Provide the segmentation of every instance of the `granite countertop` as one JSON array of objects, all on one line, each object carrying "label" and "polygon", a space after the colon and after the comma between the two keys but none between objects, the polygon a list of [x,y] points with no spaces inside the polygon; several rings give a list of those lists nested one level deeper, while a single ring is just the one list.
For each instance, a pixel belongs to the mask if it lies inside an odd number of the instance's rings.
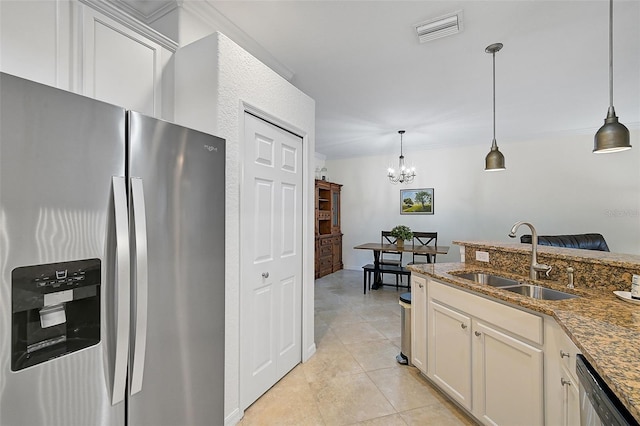
[{"label": "granite countertop", "polygon": [[417,265],[408,266],[412,271],[430,276],[450,284],[555,318],[560,325],[632,415],[640,422],[640,305],[635,304],[618,299],[612,292],[581,288],[569,289],[562,283],[546,280],[532,281],[538,285],[578,295],[582,297],[555,301],[535,299],[491,286],[477,283],[457,277],[452,273],[463,272],[487,272],[524,281],[533,282],[527,278],[491,269],[467,265],[463,263],[441,263],[437,264]]}]

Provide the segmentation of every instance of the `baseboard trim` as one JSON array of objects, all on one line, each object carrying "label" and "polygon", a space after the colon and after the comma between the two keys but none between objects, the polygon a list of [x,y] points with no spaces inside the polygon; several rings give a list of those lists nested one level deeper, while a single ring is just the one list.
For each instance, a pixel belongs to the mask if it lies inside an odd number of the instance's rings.
[{"label": "baseboard trim", "polygon": [[239,423],[241,420],[244,414],[245,413],[238,408],[235,408],[226,418],[225,416],[224,425],[227,426],[233,426]]}]

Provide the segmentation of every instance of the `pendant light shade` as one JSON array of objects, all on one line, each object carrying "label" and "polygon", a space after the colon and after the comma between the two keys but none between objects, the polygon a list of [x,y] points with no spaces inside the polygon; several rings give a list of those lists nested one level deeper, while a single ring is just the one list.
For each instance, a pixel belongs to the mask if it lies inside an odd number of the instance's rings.
[{"label": "pendant light shade", "polygon": [[499,151],[495,136],[495,59],[495,53],[501,50],[504,45],[501,43],[495,43],[488,46],[484,51],[492,54],[493,58],[493,137],[491,149],[485,159],[485,171],[498,171],[505,170],[505,162],[504,155]]},{"label": "pendant light shade", "polygon": [[609,87],[610,103],[604,125],[598,130],[594,138],[594,153],[609,153],[627,150],[631,148],[629,130],[623,124],[618,121],[613,104],[613,0],[610,0],[609,27]]},{"label": "pendant light shade", "polygon": [[613,106],[610,106],[605,122],[605,123],[597,132],[594,139],[594,153],[609,153],[627,150],[631,148],[629,131],[626,126],[619,122],[618,118],[615,114],[615,110]]},{"label": "pendant light shade", "polygon": [[492,146],[490,151],[487,155],[485,159],[485,171],[496,171],[505,170],[505,162],[504,155],[499,151],[495,138],[492,143]]}]

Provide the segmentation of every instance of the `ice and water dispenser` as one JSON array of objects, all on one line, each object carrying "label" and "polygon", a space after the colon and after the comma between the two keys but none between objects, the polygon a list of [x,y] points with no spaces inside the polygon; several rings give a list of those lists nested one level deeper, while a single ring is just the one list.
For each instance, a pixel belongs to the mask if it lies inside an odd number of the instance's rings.
[{"label": "ice and water dispenser", "polygon": [[17,371],[99,343],[100,339],[100,301],[101,263],[99,259],[88,259],[75,261],[19,267],[12,270],[12,370]]}]

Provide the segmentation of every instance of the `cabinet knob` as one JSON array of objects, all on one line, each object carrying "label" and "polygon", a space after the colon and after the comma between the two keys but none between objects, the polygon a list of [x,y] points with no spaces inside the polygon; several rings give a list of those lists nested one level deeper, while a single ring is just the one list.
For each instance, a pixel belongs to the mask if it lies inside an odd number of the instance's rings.
[{"label": "cabinet knob", "polygon": [[265,279],[269,277],[269,273],[267,272],[263,272],[262,275],[263,279],[264,277]]},{"label": "cabinet knob", "polygon": [[423,288],[423,284],[419,284],[419,288]]},{"label": "cabinet knob", "polygon": [[567,357],[568,358],[570,357],[570,353],[569,352],[565,352],[562,350],[560,350],[560,354],[561,358]]},{"label": "cabinet knob", "polygon": [[461,327],[462,329],[466,329],[467,327],[467,325],[463,323],[461,323]]},{"label": "cabinet knob", "polygon": [[572,384],[570,380],[567,380],[563,378],[561,378],[561,385],[564,386],[566,385],[571,386]]},{"label": "cabinet knob", "polygon": [[474,334],[479,337],[479,335],[480,337],[482,333],[478,331],[475,331]]}]

